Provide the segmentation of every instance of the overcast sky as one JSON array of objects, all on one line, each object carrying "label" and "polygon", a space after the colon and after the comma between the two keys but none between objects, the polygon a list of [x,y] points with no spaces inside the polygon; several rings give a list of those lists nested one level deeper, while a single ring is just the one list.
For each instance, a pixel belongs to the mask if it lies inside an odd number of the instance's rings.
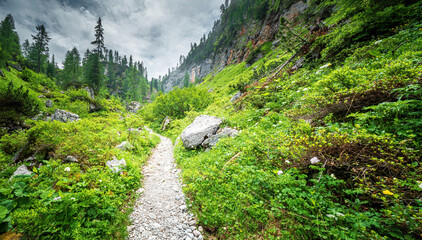
[{"label": "overcast sky", "polygon": [[66,52],[74,47],[78,49],[81,55],[88,49],[94,48],[90,43],[94,40],[94,29],[97,19],[101,16],[104,29],[105,43],[106,48],[119,51],[120,55],[133,55],[134,61],[143,61],[148,69],[149,77],[157,77],[166,73],[168,68],[174,67],[179,59],[180,55],[186,55],[190,48],[190,43],[198,42],[203,35],[208,33],[219,16],[219,7],[224,0],[0,0],[0,17],[2,21],[9,12],[14,17],[16,28],[22,43],[26,38],[32,42],[31,34],[36,35],[35,25],[45,24],[47,31],[52,39],[49,44],[50,54],[54,54],[57,62],[62,63]]}]

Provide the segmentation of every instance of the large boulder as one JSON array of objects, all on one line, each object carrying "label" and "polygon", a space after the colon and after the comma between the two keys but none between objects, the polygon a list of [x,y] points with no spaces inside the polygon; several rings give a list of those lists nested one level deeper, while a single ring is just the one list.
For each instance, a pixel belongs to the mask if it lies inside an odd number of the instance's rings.
[{"label": "large boulder", "polygon": [[106,165],[113,171],[111,172],[117,173],[121,173],[122,169],[126,166],[126,161],[123,159],[119,160],[115,157],[113,157],[113,160],[106,162]]},{"label": "large boulder", "polygon": [[195,121],[191,124],[182,132],[181,137],[183,143],[185,148],[190,149],[194,149],[200,145],[206,139],[210,137],[216,133],[220,126],[223,121],[219,118],[214,116],[202,115],[193,120]]},{"label": "large boulder", "polygon": [[13,178],[13,177],[21,175],[31,175],[32,173],[33,172],[29,171],[26,165],[21,165],[13,174],[10,178],[9,180],[12,180]]},{"label": "large boulder", "polygon": [[128,111],[132,113],[137,113],[140,109],[142,105],[141,103],[134,101],[133,101],[129,104],[128,109]]},{"label": "large boulder", "polygon": [[203,147],[207,148],[215,146],[220,139],[226,137],[234,137],[238,135],[238,131],[229,127],[224,127],[226,128],[221,129],[214,135],[206,139],[202,144]]},{"label": "large boulder", "polygon": [[62,110],[58,109],[56,109],[54,114],[52,116],[51,120],[53,121],[55,120],[60,121],[65,123],[79,120],[79,116],[76,114]]}]

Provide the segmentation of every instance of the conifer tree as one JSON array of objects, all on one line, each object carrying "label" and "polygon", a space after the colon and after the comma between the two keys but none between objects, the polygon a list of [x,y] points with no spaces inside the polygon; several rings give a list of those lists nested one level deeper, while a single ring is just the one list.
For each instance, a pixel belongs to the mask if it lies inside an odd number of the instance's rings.
[{"label": "conifer tree", "polygon": [[94,52],[95,53],[99,54],[100,58],[103,56],[104,44],[104,30],[102,26],[101,18],[99,18],[97,22],[97,24],[95,28],[95,41],[91,42],[95,47]]},{"label": "conifer tree", "polygon": [[71,51],[67,51],[65,58],[62,77],[63,86],[67,88],[68,87],[77,84],[79,81],[81,73],[80,66],[80,55],[77,49],[73,48]]},{"label": "conifer tree", "polygon": [[49,49],[48,48],[48,43],[51,38],[49,37],[44,25],[39,25],[35,27],[38,32],[36,36],[32,35],[32,37],[35,42],[32,44],[30,58],[35,62],[36,66],[36,71],[39,73],[41,70],[42,65],[45,63],[48,58]]},{"label": "conifer tree", "polygon": [[0,66],[4,65],[7,60],[12,60],[16,59],[17,56],[21,54],[20,44],[19,41],[19,37],[16,31],[15,32],[15,27],[14,20],[11,14],[8,14],[4,20],[0,23],[0,49],[1,47],[0,54]]}]

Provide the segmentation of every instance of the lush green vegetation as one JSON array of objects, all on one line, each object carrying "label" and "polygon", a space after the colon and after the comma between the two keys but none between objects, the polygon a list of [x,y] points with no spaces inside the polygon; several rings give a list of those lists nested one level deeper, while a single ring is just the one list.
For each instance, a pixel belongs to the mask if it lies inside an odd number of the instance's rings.
[{"label": "lush green vegetation", "polygon": [[[175,156],[183,171],[182,176],[186,185],[185,192],[189,198],[190,209],[198,216],[200,225],[205,228],[210,238],[227,239],[419,239],[422,235],[422,207],[421,126],[422,122],[421,71],[422,26],[420,16],[413,15],[420,10],[420,3],[404,2],[389,2],[386,9],[379,1],[363,1],[355,5],[350,1],[312,1],[307,17],[320,13],[337,5],[337,9],[326,22],[337,26],[317,33],[304,35],[304,47],[294,49],[292,43],[286,42],[266,52],[265,56],[249,67],[244,63],[229,66],[220,72],[207,76],[198,88],[211,89],[214,97],[211,104],[203,110],[196,109],[185,113],[186,117],[171,122],[167,133],[173,140],[200,114],[215,115],[224,118],[223,125],[242,130],[238,137],[222,139],[211,151],[185,150],[181,142],[176,145]],[[287,34],[286,26],[293,30],[303,28],[303,22],[280,24],[280,34]],[[234,103],[228,101],[239,89],[245,94]],[[304,58],[303,67],[298,70],[292,67],[299,58]],[[287,62],[285,69],[276,68]],[[253,51],[260,51],[262,45]]]}]

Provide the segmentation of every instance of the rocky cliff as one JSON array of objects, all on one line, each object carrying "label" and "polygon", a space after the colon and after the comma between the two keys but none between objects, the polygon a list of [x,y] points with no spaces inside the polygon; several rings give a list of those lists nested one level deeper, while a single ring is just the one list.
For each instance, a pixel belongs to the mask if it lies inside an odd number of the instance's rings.
[{"label": "rocky cliff", "polygon": [[244,21],[247,23],[241,25],[238,29],[234,29],[236,38],[227,45],[217,48],[208,56],[203,60],[195,61],[189,64],[183,64],[170,73],[170,75],[163,82],[163,92],[170,92],[174,87],[183,87],[183,79],[186,72],[189,74],[191,82],[194,83],[196,78],[200,79],[211,73],[221,71],[225,66],[246,61],[249,57],[253,58],[249,61],[255,61],[265,56],[258,52],[256,56],[249,56],[255,51],[253,50],[268,42],[273,42],[275,46],[279,40],[276,37],[279,30],[280,18],[283,17],[290,20],[297,17],[306,10],[307,4],[301,0],[292,2],[288,8],[280,9],[274,12],[268,13],[263,20]]}]

